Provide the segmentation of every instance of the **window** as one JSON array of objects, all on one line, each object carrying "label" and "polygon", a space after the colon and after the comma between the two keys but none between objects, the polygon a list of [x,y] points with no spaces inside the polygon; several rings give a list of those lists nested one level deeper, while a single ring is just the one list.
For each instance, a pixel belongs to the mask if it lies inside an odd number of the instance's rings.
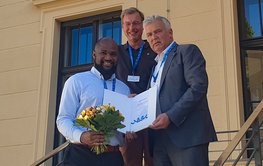
[{"label": "window", "polygon": [[242,49],[242,59],[243,65],[242,63],[243,71],[243,87],[244,95],[245,115],[246,120],[252,112],[260,102],[263,98],[263,52],[263,48],[258,50],[252,49]]},{"label": "window", "polygon": [[[61,31],[59,63],[57,101],[56,116],[58,112],[59,104],[63,86],[68,77],[78,72],[82,72],[91,69],[92,65],[92,51],[95,44],[98,39],[102,37],[112,37],[117,44],[121,44],[121,40],[122,36],[121,31],[121,24],[120,15],[121,11],[113,12],[80,19],[67,22],[63,22],[61,25]],[[58,131],[56,126],[55,131],[54,148],[58,147],[61,144],[65,141],[62,135]],[[55,165],[61,161],[63,154],[59,154],[58,156],[54,157],[53,161],[53,165]]]},{"label": "window", "polygon": [[242,27],[241,31],[243,31],[241,38],[242,40],[247,39],[249,39],[263,36],[262,28],[263,24],[262,25],[263,19],[262,21],[263,15],[262,11],[263,7],[263,1],[261,0],[243,0],[243,2],[244,3],[240,4],[241,12],[240,17],[242,20],[241,24],[242,24],[241,28]]},{"label": "window", "polygon": [[262,30],[263,24],[263,0],[242,0],[238,2],[239,26],[240,45],[241,53],[240,57],[241,59],[242,74],[243,92],[244,100],[245,116],[246,120],[252,112],[263,98],[263,77],[262,79],[263,71],[263,28]]}]

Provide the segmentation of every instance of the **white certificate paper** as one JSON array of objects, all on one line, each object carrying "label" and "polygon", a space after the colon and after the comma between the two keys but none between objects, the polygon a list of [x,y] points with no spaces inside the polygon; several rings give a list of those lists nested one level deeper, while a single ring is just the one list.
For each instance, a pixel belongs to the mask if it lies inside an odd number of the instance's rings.
[{"label": "white certificate paper", "polygon": [[126,131],[131,131],[136,132],[146,128],[150,125],[152,124],[156,117],[156,109],[157,91],[157,87],[155,86],[139,94],[132,98],[127,98],[129,97],[124,95],[105,89],[104,92],[104,97],[103,104],[110,104],[111,106],[115,106],[122,114],[125,118],[124,122],[123,123],[126,127],[122,129],[117,130],[123,133],[126,133]]}]

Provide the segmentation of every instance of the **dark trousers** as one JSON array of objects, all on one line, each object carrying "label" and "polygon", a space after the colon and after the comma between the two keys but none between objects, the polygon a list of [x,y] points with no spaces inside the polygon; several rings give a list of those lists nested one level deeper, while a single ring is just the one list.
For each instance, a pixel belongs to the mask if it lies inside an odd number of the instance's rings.
[{"label": "dark trousers", "polygon": [[208,143],[195,146],[186,148],[178,148],[177,146],[173,145],[171,141],[169,140],[169,136],[162,135],[158,135],[156,139],[156,136],[155,139],[153,149],[153,158],[154,166],[207,166],[209,165],[208,152]]},{"label": "dark trousers", "polygon": [[135,133],[137,134],[137,138],[131,142],[126,142],[124,146],[120,148],[122,154],[124,159],[125,166],[142,166],[143,160],[144,158],[144,166],[153,166],[152,159],[152,158],[149,153],[148,133],[148,129],[146,129]]},{"label": "dark trousers", "polygon": [[123,166],[124,164],[122,156],[120,152],[109,152],[103,153],[98,155],[91,151],[90,150],[90,149],[85,146],[82,145],[70,144],[66,149],[65,151],[63,161],[57,166]]}]

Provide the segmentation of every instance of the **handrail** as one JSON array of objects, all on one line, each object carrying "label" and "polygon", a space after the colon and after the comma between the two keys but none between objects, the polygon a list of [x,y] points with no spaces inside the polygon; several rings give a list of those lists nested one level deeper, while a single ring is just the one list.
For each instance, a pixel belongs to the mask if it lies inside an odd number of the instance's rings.
[{"label": "handrail", "polygon": [[70,143],[71,142],[67,141],[55,149],[51,151],[43,157],[33,163],[31,166],[38,166],[44,162],[58,153],[66,148]]},{"label": "handrail", "polygon": [[214,164],[214,166],[223,166],[223,165],[226,161],[230,155],[234,150],[241,140],[242,138],[249,129],[250,127],[254,122],[263,109],[263,100],[262,100],[243,125],[239,131],[234,138],[223,152],[219,157]]}]

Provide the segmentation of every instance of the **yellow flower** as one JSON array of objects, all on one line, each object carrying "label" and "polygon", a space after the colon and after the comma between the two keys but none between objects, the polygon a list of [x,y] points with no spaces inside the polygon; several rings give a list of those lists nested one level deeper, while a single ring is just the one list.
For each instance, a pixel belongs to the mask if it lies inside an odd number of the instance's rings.
[{"label": "yellow flower", "polygon": [[111,107],[108,105],[103,105],[103,109],[104,107],[105,111],[109,111],[107,110]]},{"label": "yellow flower", "polygon": [[88,128],[93,131],[97,132],[101,132],[104,134],[105,138],[105,142],[101,145],[94,146],[92,147],[92,151],[93,151],[97,154],[103,153],[106,149],[106,144],[108,144],[110,139],[114,134],[117,129],[125,127],[126,126],[121,123],[124,119],[124,118],[115,107],[108,105],[101,105],[103,106],[88,107],[81,112],[79,116],[75,119],[77,127],[78,126],[80,126]]},{"label": "yellow flower", "polygon": [[87,120],[89,118],[86,114],[84,117],[84,120]]},{"label": "yellow flower", "polygon": [[82,116],[85,116],[86,112],[84,109],[81,113]]},{"label": "yellow flower", "polygon": [[83,119],[83,116],[81,114],[76,118],[79,119]]},{"label": "yellow flower", "polygon": [[95,109],[94,107],[91,112],[95,114],[97,111],[96,107]]}]

